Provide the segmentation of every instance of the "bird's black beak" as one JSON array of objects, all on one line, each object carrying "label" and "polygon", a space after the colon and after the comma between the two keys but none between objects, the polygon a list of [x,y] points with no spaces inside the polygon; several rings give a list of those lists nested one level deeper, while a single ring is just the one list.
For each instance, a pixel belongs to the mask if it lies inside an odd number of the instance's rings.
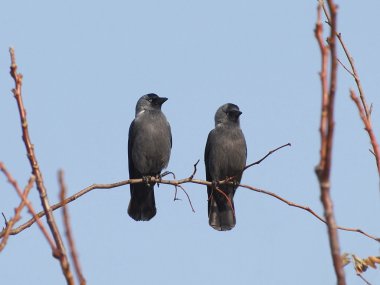
[{"label": "bird's black beak", "polygon": [[157,105],[161,105],[169,99],[165,97],[158,97],[154,99],[154,103]]},{"label": "bird's black beak", "polygon": [[229,112],[234,116],[234,117],[239,118],[242,113],[241,111],[237,110],[233,110]]}]

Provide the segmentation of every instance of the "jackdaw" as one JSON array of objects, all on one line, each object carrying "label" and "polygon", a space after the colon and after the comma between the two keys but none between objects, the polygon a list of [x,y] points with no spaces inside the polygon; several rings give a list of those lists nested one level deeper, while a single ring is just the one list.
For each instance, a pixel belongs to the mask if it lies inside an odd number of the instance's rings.
[{"label": "jackdaw", "polygon": [[206,179],[213,182],[213,186],[207,186],[208,196],[208,207],[209,225],[219,231],[225,231],[230,230],[235,226],[236,222],[233,199],[237,186],[235,185],[217,185],[217,181],[223,180],[229,177],[236,177],[231,181],[235,184],[240,183],[243,170],[246,164],[247,152],[245,138],[241,129],[239,118],[242,113],[237,105],[227,103],[218,108],[215,115],[215,128],[209,133],[206,145],[204,158],[206,171]]},{"label": "jackdaw", "polygon": [[[136,109],[135,118],[132,122],[129,129],[128,149],[129,173],[131,179],[136,178],[145,178],[151,176],[158,176],[163,169],[167,167],[169,161],[172,144],[171,128],[165,116],[161,110],[161,106],[168,99],[152,93],[140,97],[136,105]],[[135,221],[147,221],[154,217],[156,212],[154,193],[154,184],[146,182],[147,183],[130,184],[131,198],[128,209],[128,213]]]}]

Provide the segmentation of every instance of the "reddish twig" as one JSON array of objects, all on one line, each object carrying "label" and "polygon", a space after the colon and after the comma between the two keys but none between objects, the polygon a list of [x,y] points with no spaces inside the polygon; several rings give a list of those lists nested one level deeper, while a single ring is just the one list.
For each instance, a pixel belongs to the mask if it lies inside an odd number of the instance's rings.
[{"label": "reddish twig", "polygon": [[[327,226],[331,253],[338,285],[344,285],[346,284],[340,250],[337,227],[334,215],[333,204],[330,193],[330,180],[333,142],[334,128],[334,108],[337,78],[337,65],[336,44],[337,8],[333,0],[327,0],[330,17],[329,21],[330,27],[330,35],[328,38],[328,47],[321,41],[323,35],[323,31],[321,19],[321,10],[323,7],[323,1],[318,4],[318,17],[315,32],[318,43],[320,47],[322,58],[322,69],[321,73],[322,87],[322,103],[321,124],[320,128],[321,134],[321,154],[320,161],[316,169],[316,173],[319,181],[321,194],[321,199],[324,209],[324,214]],[[327,74],[326,55],[327,47],[330,51],[330,82],[327,90],[327,82],[326,78],[322,78],[322,74]]]},{"label": "reddish twig", "polygon": [[11,64],[10,73],[15,83],[15,87],[12,91],[16,100],[19,112],[22,130],[22,137],[27,151],[27,155],[32,169],[32,172],[36,179],[36,184],[39,194],[42,206],[46,214],[46,219],[55,242],[57,250],[52,255],[60,260],[61,267],[68,283],[69,284],[73,284],[72,280],[67,277],[65,273],[69,271],[69,264],[66,255],[64,245],[49,203],[46,189],[44,184],[43,179],[30,137],[28,128],[28,124],[26,116],[26,111],[24,107],[22,96],[22,82],[23,76],[17,72],[17,67],[14,50],[10,47]]},{"label": "reddish twig", "polygon": [[319,74],[321,82],[322,90],[321,113],[320,126],[321,146],[320,151],[321,163],[323,163],[325,159],[326,155],[326,145],[327,141],[326,137],[327,131],[327,119],[329,100],[328,92],[327,69],[329,50],[328,46],[324,44],[323,33],[323,28],[321,20],[321,9],[318,5],[318,18],[314,32],[321,52],[321,70]]},{"label": "reddish twig", "polygon": [[[13,186],[20,198],[24,202],[32,216],[33,216],[33,223],[36,221],[39,227],[46,238],[53,252],[57,251],[56,250],[55,244],[50,235],[42,223],[39,215],[37,215],[34,209],[29,200],[25,199],[23,194],[20,188],[19,187],[17,182],[8,171],[5,166],[1,161],[0,163],[0,170],[3,172],[7,179],[9,183]],[[2,231],[1,238],[5,235],[5,230]],[[13,230],[9,230],[9,234],[12,235]]]},{"label": "reddish twig", "polygon": [[[366,102],[365,96],[364,93],[357,70],[354,63],[354,60],[349,51],[346,45],[343,40],[341,33],[340,33],[335,30],[335,34],[339,41],[342,47],[351,67],[352,71],[351,71],[345,66],[341,63],[342,65],[355,80],[357,86],[359,91],[361,101],[367,118],[370,118],[371,111]],[[320,2],[323,8],[324,13],[327,19],[327,25],[328,23],[331,27],[331,20],[328,12],[324,4],[324,0],[320,0]]]},{"label": "reddish twig", "polygon": [[[364,122],[363,116],[362,119],[367,128],[366,129],[370,136],[372,146],[373,146],[375,158],[376,158],[377,168],[380,177],[380,162],[379,164],[380,154],[377,146],[377,152],[375,147],[376,143],[376,140],[374,136],[371,136],[367,129],[372,129],[371,116],[372,106],[368,107],[365,97],[364,91],[356,68],[354,62],[354,60],[349,51],[344,41],[343,42],[342,34],[336,31],[335,33],[342,47],[351,67],[352,71],[347,67],[340,61],[339,62],[348,73],[354,78],[359,92],[361,104],[356,104],[357,106],[361,105],[361,113],[363,113],[365,117],[367,122]],[[324,13],[327,19],[327,22],[330,26],[330,18],[327,10],[322,0],[322,2]],[[350,91],[351,94],[354,91]],[[352,99],[352,94],[351,97]]]},{"label": "reddish twig", "polygon": [[[322,217],[313,211],[310,207],[301,205],[288,200],[272,192],[257,188],[248,185],[240,184],[239,186],[256,192],[271,196],[285,203],[289,206],[301,209],[307,211],[319,220],[325,224],[327,224],[326,220]],[[365,236],[378,242],[380,242],[380,238],[376,237],[365,232],[360,229],[354,228],[345,227],[337,226],[337,229],[344,231],[352,232],[356,232],[361,234]]]},{"label": "reddish twig", "polygon": [[380,150],[379,145],[377,142],[377,140],[372,128],[371,124],[371,120],[365,114],[365,110],[360,103],[358,98],[355,93],[351,88],[350,90],[350,96],[358,108],[359,114],[365,126],[365,129],[369,135],[373,150],[372,153],[374,154],[376,161],[379,177],[380,175]]},{"label": "reddish twig", "polygon": [[[87,187],[67,198],[65,200],[51,206],[52,210],[55,210],[60,208],[67,204],[72,202],[84,195],[96,189],[111,189],[122,186],[130,184],[145,183],[143,179],[130,179],[127,180],[109,184],[94,184]],[[274,197],[291,206],[305,210],[309,212],[318,219],[324,223],[327,223],[324,219],[319,216],[307,206],[302,206],[287,200],[274,193],[256,188],[248,185],[240,184],[239,186]],[[160,180],[159,183],[170,185],[177,186],[188,183],[193,183],[201,185],[212,186],[212,182],[196,179],[189,180],[189,178],[178,180]],[[365,232],[359,229],[340,227],[337,228],[340,230],[359,233],[380,243],[380,238],[376,237]],[[33,218],[17,228],[12,230],[9,234],[13,235],[17,234],[29,227],[35,222],[35,219]],[[42,211],[36,215],[39,217],[43,217],[46,213]],[[158,182],[155,177],[151,177],[150,181],[154,182]],[[220,181],[218,184],[227,184],[227,182]],[[3,232],[0,232],[0,237],[3,237]]]},{"label": "reddish twig", "polygon": [[[225,192],[218,187],[215,187],[215,189],[225,197],[230,208],[232,209],[233,215],[235,218],[235,211],[231,200]],[[213,199],[213,197],[210,198]],[[211,195],[212,197],[212,194]]]},{"label": "reddish twig", "polygon": [[[25,188],[22,194],[22,198],[20,203],[18,207],[15,210],[15,214],[13,218],[9,221],[6,220],[6,226],[5,230],[4,235],[0,244],[0,252],[3,250],[6,244],[11,230],[14,224],[19,221],[19,220],[21,216],[21,212],[26,205],[27,196],[32,188],[35,181],[35,180],[34,176],[31,176],[26,187]],[[4,219],[5,217],[3,213]]]},{"label": "reddish twig", "polygon": [[[85,285],[86,281],[82,273],[82,272],[77,252],[70,224],[70,221],[67,204],[62,207],[63,211],[63,216],[65,231],[69,246],[70,252],[71,257],[73,261],[75,270],[78,278],[81,285]],[[60,201],[64,201],[66,197],[66,186],[64,180],[64,174],[62,170],[61,169],[58,173],[58,177],[60,188]],[[67,273],[71,275],[71,272]]]}]

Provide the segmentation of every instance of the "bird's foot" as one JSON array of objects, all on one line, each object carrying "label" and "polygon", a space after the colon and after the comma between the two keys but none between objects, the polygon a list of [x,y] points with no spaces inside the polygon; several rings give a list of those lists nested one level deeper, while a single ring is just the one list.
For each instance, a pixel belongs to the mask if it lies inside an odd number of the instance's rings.
[{"label": "bird's foot", "polygon": [[224,181],[228,184],[232,184],[234,186],[238,186],[239,184],[240,183],[236,180],[236,176],[229,176],[231,177],[226,177]]},{"label": "bird's foot", "polygon": [[152,177],[148,176],[143,176],[142,178],[144,182],[147,186],[150,186],[150,178]]}]

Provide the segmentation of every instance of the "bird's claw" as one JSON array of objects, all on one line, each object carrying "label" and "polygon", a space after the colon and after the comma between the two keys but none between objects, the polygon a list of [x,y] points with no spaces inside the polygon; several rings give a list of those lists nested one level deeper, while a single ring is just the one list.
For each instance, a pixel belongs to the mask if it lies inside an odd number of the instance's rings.
[{"label": "bird's claw", "polygon": [[144,182],[147,186],[150,186],[150,182],[149,184],[150,180],[150,176],[143,176],[142,178]]}]

